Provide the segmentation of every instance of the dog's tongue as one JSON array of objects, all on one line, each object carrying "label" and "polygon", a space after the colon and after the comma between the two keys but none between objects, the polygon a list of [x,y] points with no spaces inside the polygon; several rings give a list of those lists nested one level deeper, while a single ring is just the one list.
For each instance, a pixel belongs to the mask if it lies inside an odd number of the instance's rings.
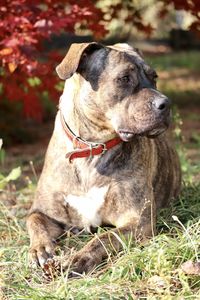
[{"label": "dog's tongue", "polygon": [[123,131],[119,131],[118,133],[120,137],[123,141],[128,142],[133,139],[134,135],[134,133],[130,132]]}]

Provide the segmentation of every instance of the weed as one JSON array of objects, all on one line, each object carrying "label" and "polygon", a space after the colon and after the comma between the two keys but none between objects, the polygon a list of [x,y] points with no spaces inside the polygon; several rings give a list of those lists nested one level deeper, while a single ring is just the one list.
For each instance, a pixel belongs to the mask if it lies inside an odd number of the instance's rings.
[{"label": "weed", "polygon": [[[21,173],[21,169],[22,168],[18,167],[16,168],[15,168],[6,176],[1,173],[0,174],[0,193],[2,189],[3,190],[10,181],[14,181],[18,179],[20,177]],[[1,138],[0,140],[0,163],[4,164],[3,163],[5,158],[5,153],[4,149],[1,149],[3,142]]]}]

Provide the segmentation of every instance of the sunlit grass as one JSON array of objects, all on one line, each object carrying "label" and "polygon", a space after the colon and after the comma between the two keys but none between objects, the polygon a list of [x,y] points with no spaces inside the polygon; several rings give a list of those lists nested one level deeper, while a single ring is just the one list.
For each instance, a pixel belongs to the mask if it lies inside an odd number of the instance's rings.
[{"label": "sunlit grass", "polygon": [[[175,202],[169,209],[166,209],[160,213],[157,226],[159,233],[156,237],[144,245],[132,243],[128,243],[124,250],[109,259],[107,264],[93,272],[92,274],[86,275],[79,279],[67,279],[66,274],[62,274],[53,280],[49,282],[45,279],[40,269],[32,270],[28,265],[27,253],[28,249],[28,236],[25,227],[25,217],[11,216],[8,210],[5,206],[1,205],[1,214],[0,218],[1,226],[1,248],[0,252],[1,262],[1,277],[2,290],[5,296],[9,299],[126,299],[133,299],[137,296],[144,297],[148,299],[158,299],[161,295],[170,297],[174,295],[188,297],[183,299],[195,299],[199,296],[200,282],[200,278],[196,276],[186,276],[181,269],[181,264],[189,259],[196,260],[199,254],[200,236],[200,222],[199,218],[200,210],[200,185],[186,185],[179,200]],[[91,237],[82,236],[69,238],[68,242],[61,241],[60,245],[62,249],[61,254],[71,246],[78,248],[82,247]],[[179,221],[173,220],[172,215],[176,215]]]},{"label": "sunlit grass", "polygon": [[160,71],[171,71],[175,69],[175,68],[182,69],[187,69],[190,71],[199,71],[200,52],[192,50],[193,51],[179,51],[171,53],[166,53],[158,55],[154,55],[149,57],[147,57],[148,62],[156,69]]}]

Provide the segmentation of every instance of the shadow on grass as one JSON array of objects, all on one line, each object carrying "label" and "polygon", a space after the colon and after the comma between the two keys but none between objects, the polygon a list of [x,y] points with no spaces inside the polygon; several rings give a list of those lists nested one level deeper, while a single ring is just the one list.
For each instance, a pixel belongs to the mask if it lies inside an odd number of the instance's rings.
[{"label": "shadow on grass", "polygon": [[200,53],[199,51],[174,51],[176,52],[147,57],[147,61],[148,61],[150,65],[159,70],[169,71],[174,69],[175,68],[184,68],[188,69],[192,71],[199,71],[199,67]]},{"label": "shadow on grass", "polygon": [[176,91],[171,89],[163,88],[162,87],[162,92],[166,94],[171,99],[173,99],[173,103],[177,105],[181,108],[195,107],[199,108],[198,107],[200,104],[200,93],[197,89],[197,91],[190,90],[184,91]]},{"label": "shadow on grass", "polygon": [[165,232],[169,231],[169,229],[174,223],[172,216],[176,216],[179,220],[184,226],[187,226],[187,224],[190,224],[199,220],[200,214],[200,185],[199,183],[191,184],[193,183],[189,184],[183,184],[182,192],[181,193],[180,197],[172,202],[169,208],[166,208],[161,210],[158,218],[157,227],[159,233],[164,231]]}]

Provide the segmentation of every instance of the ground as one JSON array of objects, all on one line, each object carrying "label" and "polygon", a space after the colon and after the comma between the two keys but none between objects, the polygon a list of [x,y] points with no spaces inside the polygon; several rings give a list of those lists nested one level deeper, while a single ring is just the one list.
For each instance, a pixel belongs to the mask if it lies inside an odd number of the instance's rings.
[{"label": "ground", "polygon": [[[21,166],[22,174],[19,179],[10,183],[0,191],[1,202],[0,223],[0,299],[36,299],[53,299],[57,300],[68,299],[200,299],[200,272],[194,270],[190,267],[184,268],[184,263],[191,260],[195,263],[199,261],[200,229],[200,150],[200,73],[199,69],[200,53],[196,51],[173,53],[163,48],[159,48],[160,53],[152,55],[147,54],[149,63],[157,69],[159,76],[158,86],[160,90],[172,98],[174,105],[173,110],[174,116],[174,136],[181,161],[183,173],[183,187],[181,197],[167,209],[160,212],[157,224],[158,235],[144,245],[138,245],[133,242],[123,243],[123,250],[108,258],[108,263],[98,268],[92,274],[86,275],[79,279],[67,279],[66,274],[61,274],[57,277],[49,280],[40,269],[30,269],[27,256],[29,241],[25,225],[25,217],[33,196],[36,183],[42,167],[44,155],[53,126],[53,122],[49,122],[39,126],[39,136],[34,144],[13,145],[6,149],[6,156],[4,161],[1,165],[1,173],[6,174],[17,166]],[[58,242],[59,246],[58,254],[62,257],[72,255],[75,251],[83,246],[92,236],[72,236]]]}]

